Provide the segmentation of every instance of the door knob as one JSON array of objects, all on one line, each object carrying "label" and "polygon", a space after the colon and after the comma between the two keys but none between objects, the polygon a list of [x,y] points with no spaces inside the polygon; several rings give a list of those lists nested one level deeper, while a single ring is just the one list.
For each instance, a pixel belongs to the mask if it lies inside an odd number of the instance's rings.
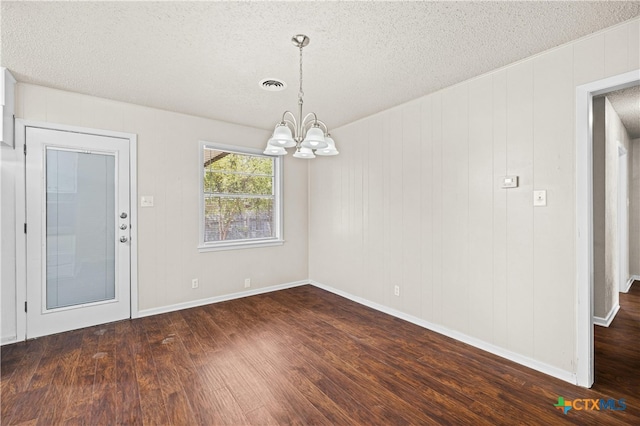
[{"label": "door knob", "polygon": [[127,225],[126,224],[122,224],[121,226],[120,224],[120,228],[121,230],[125,230],[127,229]]},{"label": "door knob", "polygon": [[120,239],[120,242],[123,243],[127,242],[128,240],[128,238],[124,236],[123,235]]},{"label": "door knob", "polygon": [[120,218],[124,219],[127,218],[127,214],[126,212],[122,212],[120,216]]}]

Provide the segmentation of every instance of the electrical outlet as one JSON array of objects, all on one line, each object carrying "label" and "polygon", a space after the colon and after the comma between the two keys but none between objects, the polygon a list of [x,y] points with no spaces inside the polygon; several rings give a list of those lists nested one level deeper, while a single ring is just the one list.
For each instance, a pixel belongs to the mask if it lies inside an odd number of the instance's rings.
[{"label": "electrical outlet", "polygon": [[394,295],[396,296],[400,296],[400,287],[397,285],[395,285],[394,288]]},{"label": "electrical outlet", "polygon": [[199,282],[197,278],[193,279],[192,280],[192,289],[195,289],[199,287]]},{"label": "electrical outlet", "polygon": [[251,284],[251,280],[250,278],[246,278],[244,281],[244,288],[250,288]]}]

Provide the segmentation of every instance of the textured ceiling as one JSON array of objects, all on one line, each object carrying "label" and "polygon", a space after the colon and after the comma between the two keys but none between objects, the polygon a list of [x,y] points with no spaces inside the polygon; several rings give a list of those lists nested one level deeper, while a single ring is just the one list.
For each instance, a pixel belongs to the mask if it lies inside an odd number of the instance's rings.
[{"label": "textured ceiling", "polygon": [[[289,41],[294,34],[305,33],[312,41],[304,51],[305,112],[314,111],[333,128],[429,93],[640,15],[640,2],[222,2],[0,2],[2,46],[0,64],[13,71],[18,80],[138,104],[269,129],[286,109],[296,108],[298,51]],[[266,92],[257,83],[268,76],[285,80],[289,87],[283,92]]]},{"label": "textured ceiling", "polygon": [[632,87],[616,91],[610,92],[605,95],[610,101],[612,106],[620,118],[630,137],[632,139],[640,138],[640,84]]}]

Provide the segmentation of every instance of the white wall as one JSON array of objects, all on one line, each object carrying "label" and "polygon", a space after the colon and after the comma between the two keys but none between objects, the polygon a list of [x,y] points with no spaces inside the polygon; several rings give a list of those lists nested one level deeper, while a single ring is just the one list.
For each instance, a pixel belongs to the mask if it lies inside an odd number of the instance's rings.
[{"label": "white wall", "polygon": [[[604,289],[594,282],[594,315],[601,318],[606,318],[612,309],[616,309],[619,298],[618,294],[621,280],[627,281],[630,273],[620,270],[621,255],[620,251],[618,223],[618,199],[619,185],[618,181],[619,167],[619,152],[618,145],[622,145],[627,151],[626,159],[628,163],[632,154],[629,136],[619,117],[613,108],[609,100],[605,98],[605,160],[606,164],[605,183],[605,273]],[[627,171],[632,169],[627,163]],[[626,276],[620,278],[621,273]]]},{"label": "white wall", "polygon": [[[310,166],[310,278],[338,290],[390,308],[569,373],[576,373],[575,184],[575,86],[640,68],[639,23],[637,19],[337,129],[332,132],[342,155]],[[519,175],[520,188],[505,190],[498,188],[501,175]],[[548,206],[532,207],[533,189],[547,189]],[[393,296],[393,285],[401,285],[400,297]]]},{"label": "white wall", "polygon": [[[244,291],[244,278],[251,278],[251,290],[308,279],[308,230],[307,162],[286,158],[284,168],[284,236],[286,241],[283,246],[202,253],[198,253],[198,206],[199,188],[198,141],[203,140],[227,144],[263,148],[269,136],[268,131],[56,90],[28,84],[18,84],[16,113],[18,118],[138,134],[138,196],[153,195],[155,204],[154,208],[138,208],[139,310],[146,310]],[[3,237],[8,227],[13,235],[12,212],[4,207],[15,205],[13,179],[4,175],[10,172],[10,160],[3,149],[2,175]],[[2,296],[14,294],[16,278],[6,266],[15,256],[15,250],[4,250],[15,246],[13,241],[5,243],[3,238]],[[3,297],[3,341],[15,334],[15,308]],[[198,277],[199,289],[191,289],[191,279]],[[9,157],[19,152],[11,151]]]}]

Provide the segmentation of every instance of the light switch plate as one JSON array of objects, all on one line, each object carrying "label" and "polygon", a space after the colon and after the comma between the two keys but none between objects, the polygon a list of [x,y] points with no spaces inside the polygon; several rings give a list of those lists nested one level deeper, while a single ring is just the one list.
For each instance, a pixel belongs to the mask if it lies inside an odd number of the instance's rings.
[{"label": "light switch plate", "polygon": [[154,197],[152,196],[141,196],[141,200],[140,205],[142,207],[153,207],[154,205]]},{"label": "light switch plate", "polygon": [[534,196],[534,200],[533,205],[536,206],[547,206],[546,190],[536,190],[534,191],[533,192]]}]

